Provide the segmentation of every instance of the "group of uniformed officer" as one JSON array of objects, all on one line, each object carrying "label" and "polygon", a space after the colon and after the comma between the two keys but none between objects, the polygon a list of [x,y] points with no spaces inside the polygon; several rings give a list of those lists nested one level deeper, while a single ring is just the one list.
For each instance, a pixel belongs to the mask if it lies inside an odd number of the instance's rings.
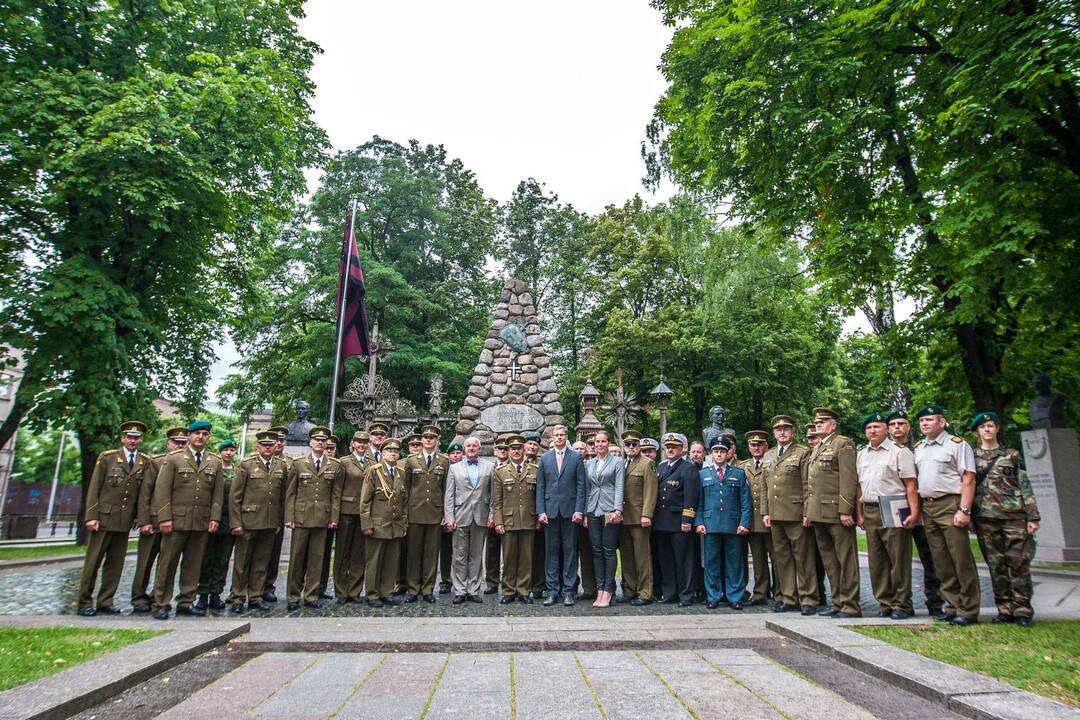
[{"label": "group of uniformed officer", "polygon": [[[795,442],[793,417],[781,414],[772,419],[773,448],[763,429],[744,434],[750,457],[737,462],[735,437],[723,434],[708,451],[687,456],[687,438],[674,432],[663,436],[664,460],[655,462],[660,444],[631,430],[622,435],[625,468],[619,546],[623,601],[634,603],[706,601],[707,607],[770,604],[773,611],[848,617],[861,615],[856,525],[866,531],[870,574],[879,617],[910,618],[912,539],[920,550],[930,615],[960,626],[978,621],[979,582],[967,534],[975,514],[1002,621],[1031,625],[1029,565],[1039,516],[1018,452],[997,447],[998,417],[982,412],[971,426],[984,437],[978,460],[965,440],[947,431],[943,408],[931,404],[916,413],[925,440],[912,445],[911,426],[903,414],[870,413],[862,421],[868,444],[860,450],[837,431],[838,415],[829,408],[815,408],[806,447]],[[79,591],[79,614],[120,613],[114,602],[132,526],[141,531],[131,597],[134,610],[166,619],[175,599],[177,614],[204,615],[209,610],[268,610],[273,602],[284,527],[291,529],[287,598],[289,609],[321,607],[322,599],[383,605],[435,600],[437,570],[448,572],[443,494],[450,466],[463,458],[460,444],[439,452],[440,429],[430,424],[405,440],[410,452],[401,459],[401,443],[379,422],[352,436],[347,454],[337,456],[338,439],[324,426],[309,431],[309,452],[295,459],[284,455],[285,427],[257,432],[255,453],[235,463],[236,444],[228,439],[209,451],[210,423],[200,421],[167,430],[167,452],[150,458],[138,449],[147,426],[132,420],[121,425],[121,447],[100,454],[87,491],[88,546]],[[494,517],[486,551],[488,593],[501,592],[501,602],[530,602],[544,592],[544,537],[535,507],[540,436],[523,432],[498,439],[491,497]],[[890,498],[906,502],[899,524],[888,521],[880,502]],[[330,552],[335,556],[332,595],[328,589]],[[222,599],[231,558],[233,571],[229,595]],[[823,577],[830,579],[831,603],[825,604]],[[585,562],[578,577],[588,594]],[[95,607],[93,593],[100,569],[101,578]],[[589,458],[587,443],[574,444]]]}]

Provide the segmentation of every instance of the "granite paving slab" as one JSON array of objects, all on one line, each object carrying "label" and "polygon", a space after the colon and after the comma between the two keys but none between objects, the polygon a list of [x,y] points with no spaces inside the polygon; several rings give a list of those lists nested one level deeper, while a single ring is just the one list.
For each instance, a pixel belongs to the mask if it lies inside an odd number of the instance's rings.
[{"label": "granite paving slab", "polygon": [[444,653],[382,654],[382,663],[376,666],[368,678],[336,714],[334,720],[369,720],[373,718],[419,718],[427,704],[439,674],[445,666],[448,656]]}]

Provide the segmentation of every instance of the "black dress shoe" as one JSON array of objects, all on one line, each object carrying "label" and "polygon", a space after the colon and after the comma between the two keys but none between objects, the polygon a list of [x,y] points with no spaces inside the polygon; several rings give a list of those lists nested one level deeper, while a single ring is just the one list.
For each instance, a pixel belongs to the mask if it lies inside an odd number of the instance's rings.
[{"label": "black dress shoe", "polygon": [[943,612],[938,615],[933,616],[933,619],[936,621],[949,623],[957,617],[954,613],[947,613]]},{"label": "black dress shoe", "polygon": [[848,619],[860,617],[860,615],[839,610],[837,610],[832,613],[831,617],[834,619]]},{"label": "black dress shoe", "polygon": [[534,604],[533,598],[529,595],[523,595],[518,597],[519,602],[526,604]]},{"label": "black dress shoe", "polygon": [[504,595],[499,599],[499,604],[504,605],[512,604],[515,601],[516,597],[515,595]]},{"label": "black dress shoe", "polygon": [[548,607],[555,605],[557,601],[557,597],[554,595],[548,595],[543,602],[543,606]]},{"label": "black dress shoe", "polygon": [[[208,594],[200,594],[192,607],[198,609],[202,610],[204,615],[208,605]],[[178,611],[179,614],[179,608]]]},{"label": "black dress shoe", "polygon": [[952,625],[963,627],[967,627],[976,624],[976,620],[965,617],[957,616],[952,619],[948,621]]},{"label": "black dress shoe", "polygon": [[940,608],[932,608],[928,610],[929,616],[936,620],[943,620],[947,621],[951,615]]},{"label": "black dress shoe", "polygon": [[466,595],[455,595],[452,600],[452,604],[456,605],[463,604],[466,600]]},{"label": "black dress shoe", "polygon": [[[812,616],[816,615],[817,611],[817,607],[810,605],[802,605],[801,608],[797,608],[803,616]],[[793,609],[796,609],[795,606],[792,606]]]},{"label": "black dress shoe", "polygon": [[771,608],[772,612],[781,613],[799,611],[799,606],[795,605],[791,605],[783,603],[777,602]]},{"label": "black dress shoe", "polygon": [[545,597],[545,591],[539,590],[531,592],[531,597],[534,599],[541,599]]},{"label": "black dress shoe", "polygon": [[826,607],[818,611],[818,615],[824,617],[830,617],[837,611],[830,607]]},{"label": "black dress shoe", "polygon": [[249,602],[249,609],[261,611],[268,611],[272,608],[270,604],[263,600],[260,600],[253,604]]},{"label": "black dress shoe", "polygon": [[385,603],[391,605],[403,605],[403,599],[399,596],[383,597],[382,599]]},{"label": "black dress shoe", "polygon": [[263,600],[269,603],[274,603],[278,602],[278,598],[273,591],[267,591],[262,596]]},{"label": "black dress shoe", "polygon": [[286,608],[287,606],[287,611],[291,612],[299,610],[300,604],[299,602],[288,602]]},{"label": "black dress shoe", "polygon": [[471,594],[466,597],[470,602],[479,603],[483,603],[482,597],[478,594]]},{"label": "black dress shoe", "polygon": [[244,609],[244,602],[233,603],[230,607],[230,612],[234,614],[239,614],[243,613]]},{"label": "black dress shoe", "polygon": [[220,611],[225,609],[225,604],[222,600],[219,594],[213,593],[215,594],[210,594],[208,606],[210,610]]},{"label": "black dress shoe", "polygon": [[417,602],[417,595],[409,593],[404,596],[404,602],[410,604]]},{"label": "black dress shoe", "polygon": [[322,609],[323,605],[318,599],[313,601],[305,601],[304,606],[309,608],[316,609]]},{"label": "black dress shoe", "polygon": [[1014,616],[1001,613],[996,616],[991,622],[994,624],[1002,624],[1013,623],[1017,620]]},{"label": "black dress shoe", "polygon": [[440,594],[446,594],[450,593],[452,589],[452,585],[447,583],[442,583],[439,587]]},{"label": "black dress shoe", "polygon": [[350,602],[350,599],[346,596],[340,596],[342,597],[337,597],[336,600],[337,604],[346,604]]},{"label": "black dress shoe", "polygon": [[713,601],[711,600],[706,602],[705,607],[710,610],[717,609],[720,605],[719,601]]},{"label": "black dress shoe", "polygon": [[496,594],[499,590],[497,586],[495,587],[486,587],[482,594],[489,595]]},{"label": "black dress shoe", "polygon": [[753,606],[769,605],[769,600],[765,598],[759,599],[752,599],[749,605]]},{"label": "black dress shoe", "polygon": [[890,618],[894,620],[904,620],[908,619],[912,617],[912,613],[902,609],[898,608],[891,611]]},{"label": "black dress shoe", "polygon": [[191,606],[182,606],[177,608],[176,613],[179,617],[180,615],[189,616],[204,617],[206,613],[205,609],[199,607],[196,605]]},{"label": "black dress shoe", "polygon": [[368,601],[368,605],[371,607],[379,608],[384,606],[386,603],[380,598],[376,598]]},{"label": "black dress shoe", "polygon": [[123,611],[118,606],[111,604],[103,606],[99,605],[96,609],[98,613],[111,614],[119,614]]},{"label": "black dress shoe", "polygon": [[874,616],[878,618],[884,618],[891,617],[893,611],[886,609],[882,608],[877,611]]},{"label": "black dress shoe", "polygon": [[678,606],[681,608],[689,607],[693,605],[694,600],[679,600]]},{"label": "black dress shoe", "polygon": [[631,600],[629,604],[636,607],[644,606],[648,605],[652,603],[652,599],[644,599],[640,597],[636,597]]},{"label": "black dress shoe", "polygon": [[678,598],[674,597],[669,598],[665,597],[661,597],[658,601],[659,604],[674,604],[678,602]]},{"label": "black dress shoe", "polygon": [[87,617],[91,617],[95,616],[97,611],[92,607],[85,607],[79,608],[78,613],[80,616]]},{"label": "black dress shoe", "polygon": [[145,613],[150,612],[151,608],[148,603],[140,603],[133,605],[133,613]]},{"label": "black dress shoe", "polygon": [[319,593],[319,599],[329,600],[334,598],[334,595],[330,592],[326,590]]},{"label": "black dress shoe", "polygon": [[732,610],[739,611],[743,610],[743,602],[733,602],[728,605]]},{"label": "black dress shoe", "polygon": [[429,593],[423,595],[422,598],[425,602],[432,603],[436,603],[438,598],[433,594]]},{"label": "black dress shoe", "polygon": [[152,617],[157,620],[169,620],[169,610],[166,608],[160,608],[153,613]]},{"label": "black dress shoe", "polygon": [[1016,625],[1020,627],[1026,628],[1030,628],[1034,625],[1034,621],[1033,617],[1029,616],[1021,616],[1016,618]]},{"label": "black dress shoe", "polygon": [[563,604],[568,607],[575,605],[575,597],[571,594],[565,594],[563,600]]}]

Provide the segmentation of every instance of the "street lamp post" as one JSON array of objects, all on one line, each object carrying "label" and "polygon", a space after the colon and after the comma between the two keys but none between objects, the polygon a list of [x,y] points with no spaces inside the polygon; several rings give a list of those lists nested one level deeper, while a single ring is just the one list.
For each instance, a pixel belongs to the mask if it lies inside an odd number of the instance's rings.
[{"label": "street lamp post", "polygon": [[653,397],[660,412],[660,435],[661,439],[667,431],[667,412],[673,393],[671,389],[664,383],[662,376],[660,382],[651,392],[651,396]]}]

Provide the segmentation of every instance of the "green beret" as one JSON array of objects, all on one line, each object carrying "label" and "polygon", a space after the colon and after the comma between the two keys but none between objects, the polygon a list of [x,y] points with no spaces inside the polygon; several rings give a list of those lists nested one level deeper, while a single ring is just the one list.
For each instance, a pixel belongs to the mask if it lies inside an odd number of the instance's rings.
[{"label": "green beret", "polygon": [[920,419],[927,416],[940,415],[944,416],[945,414],[944,408],[940,405],[932,404],[920,408],[916,414],[916,419]]},{"label": "green beret", "polygon": [[211,431],[212,427],[210,421],[200,420],[199,421],[195,421],[189,424],[188,431],[190,433],[203,430]]},{"label": "green beret", "polygon": [[226,448],[231,447],[236,448],[237,446],[236,442],[231,438],[227,438],[219,443],[218,448],[218,452],[220,452]]},{"label": "green beret", "polygon": [[523,433],[523,438],[525,442],[534,442],[541,443],[541,436],[537,433],[533,432]]},{"label": "green beret", "polygon": [[456,451],[463,452],[463,445],[456,442],[449,445],[447,449],[447,453],[451,453]]},{"label": "green beret", "polygon": [[905,413],[897,411],[895,411],[886,416],[886,423],[890,423],[895,420],[900,419],[908,420]]},{"label": "green beret", "polygon": [[1000,417],[995,411],[986,411],[976,415],[969,428],[973,431],[986,422],[991,421],[1000,426],[1001,424]]},{"label": "green beret", "polygon": [[873,412],[866,415],[862,420],[861,426],[865,429],[868,424],[875,423],[887,424],[886,416],[882,413],[878,412]]}]

